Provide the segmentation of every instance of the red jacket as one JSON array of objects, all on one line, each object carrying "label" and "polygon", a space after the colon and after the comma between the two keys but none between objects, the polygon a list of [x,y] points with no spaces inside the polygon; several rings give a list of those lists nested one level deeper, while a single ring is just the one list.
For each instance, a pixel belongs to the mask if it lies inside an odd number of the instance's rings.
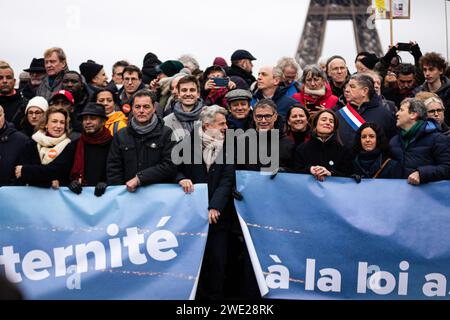
[{"label": "red jacket", "polygon": [[302,87],[300,92],[293,95],[292,97],[298,101],[304,106],[306,107],[307,103],[312,103],[315,105],[322,106],[326,108],[327,109],[333,108],[336,104],[338,101],[338,97],[334,96],[331,89],[330,85],[327,83],[325,85],[326,90],[325,95],[316,99],[309,95],[305,93],[304,88],[305,90],[304,85]]}]

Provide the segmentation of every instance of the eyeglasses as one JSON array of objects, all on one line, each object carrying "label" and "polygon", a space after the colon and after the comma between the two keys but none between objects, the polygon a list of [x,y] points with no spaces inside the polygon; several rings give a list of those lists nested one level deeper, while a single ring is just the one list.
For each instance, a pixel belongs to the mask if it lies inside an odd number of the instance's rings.
[{"label": "eyeglasses", "polygon": [[260,121],[264,119],[267,120],[271,120],[274,114],[257,114],[256,116],[255,114],[255,119]]},{"label": "eyeglasses", "polygon": [[138,78],[132,78],[127,77],[123,78],[123,81],[126,82],[135,82],[139,80]]},{"label": "eyeglasses", "polygon": [[437,114],[444,112],[444,109],[440,108],[438,109],[432,109],[427,111],[428,114],[432,114],[439,113]]},{"label": "eyeglasses", "polygon": [[38,116],[42,114],[44,113],[41,111],[33,111],[35,112],[31,111],[28,111],[27,114],[31,116],[35,115]]}]

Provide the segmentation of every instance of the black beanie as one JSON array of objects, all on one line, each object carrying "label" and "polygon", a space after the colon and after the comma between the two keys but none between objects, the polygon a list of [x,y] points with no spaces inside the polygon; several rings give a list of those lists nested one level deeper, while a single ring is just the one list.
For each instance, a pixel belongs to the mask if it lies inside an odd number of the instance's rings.
[{"label": "black beanie", "polygon": [[373,70],[376,64],[379,60],[377,56],[374,54],[369,54],[360,60],[360,61],[363,65],[367,67],[368,69]]},{"label": "black beanie", "polygon": [[91,83],[92,79],[102,70],[103,67],[104,66],[88,60],[87,62],[84,62],[79,66],[80,72],[84,77],[87,83]]}]

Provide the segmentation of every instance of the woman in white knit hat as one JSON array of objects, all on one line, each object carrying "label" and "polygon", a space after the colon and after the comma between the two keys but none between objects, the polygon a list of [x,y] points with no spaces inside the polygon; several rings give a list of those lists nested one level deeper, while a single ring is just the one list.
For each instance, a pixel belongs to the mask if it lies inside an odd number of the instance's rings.
[{"label": "woman in white knit hat", "polygon": [[21,124],[22,128],[21,132],[30,137],[31,137],[36,130],[36,128],[42,118],[44,114],[48,108],[48,103],[45,98],[40,96],[36,96],[29,101],[26,107],[25,112],[25,116],[22,120]]}]

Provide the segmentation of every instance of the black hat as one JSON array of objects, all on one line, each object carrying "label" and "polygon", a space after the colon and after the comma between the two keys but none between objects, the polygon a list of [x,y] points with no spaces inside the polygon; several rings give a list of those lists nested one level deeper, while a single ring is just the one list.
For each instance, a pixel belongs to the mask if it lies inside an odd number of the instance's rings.
[{"label": "black hat", "polygon": [[46,73],[45,64],[44,58],[33,58],[33,59],[28,69],[24,69],[24,71],[28,72],[39,73]]},{"label": "black hat", "polygon": [[148,52],[145,56],[143,60],[143,67],[149,66],[153,66],[153,67],[162,63],[154,53],[150,52]]},{"label": "black hat", "polygon": [[231,61],[244,59],[255,60],[257,59],[249,52],[247,50],[239,49],[234,52],[231,57]]},{"label": "black hat", "polygon": [[369,69],[373,70],[376,64],[379,60],[377,56],[374,54],[367,54],[364,58],[360,59],[360,62]]},{"label": "black hat", "polygon": [[91,102],[85,106],[83,110],[79,115],[80,118],[84,116],[85,115],[92,115],[97,116],[102,118],[107,119],[104,106],[100,104]]},{"label": "black hat", "polygon": [[89,61],[85,62],[84,62],[79,66],[80,72],[84,77],[87,83],[91,83],[92,79],[102,70],[103,66],[92,61],[87,60]]}]

